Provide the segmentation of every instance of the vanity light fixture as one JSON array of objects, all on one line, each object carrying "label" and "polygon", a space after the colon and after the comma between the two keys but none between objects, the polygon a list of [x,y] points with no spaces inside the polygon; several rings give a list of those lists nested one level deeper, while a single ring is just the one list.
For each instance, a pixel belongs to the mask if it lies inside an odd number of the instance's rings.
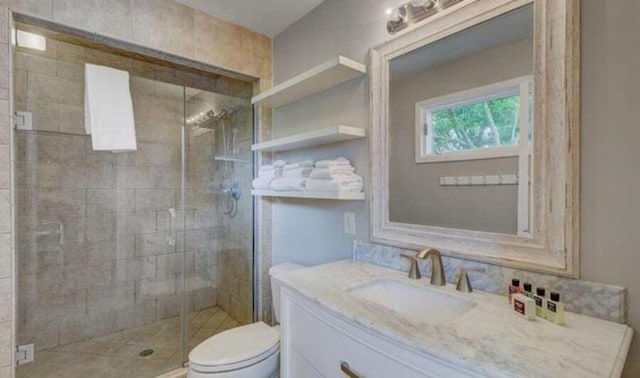
[{"label": "vanity light fixture", "polygon": [[387,30],[389,34],[393,34],[410,26],[435,14],[442,10],[461,2],[462,0],[411,0],[400,7],[393,9],[387,9]]}]

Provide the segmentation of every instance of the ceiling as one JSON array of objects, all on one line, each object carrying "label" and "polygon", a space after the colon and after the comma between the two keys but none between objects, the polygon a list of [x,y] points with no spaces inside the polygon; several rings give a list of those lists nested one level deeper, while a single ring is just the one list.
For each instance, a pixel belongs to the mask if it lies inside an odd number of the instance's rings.
[{"label": "ceiling", "polygon": [[308,13],[324,0],[176,0],[177,2],[205,12],[215,16],[235,23],[257,32],[261,33],[270,37],[274,37]]}]

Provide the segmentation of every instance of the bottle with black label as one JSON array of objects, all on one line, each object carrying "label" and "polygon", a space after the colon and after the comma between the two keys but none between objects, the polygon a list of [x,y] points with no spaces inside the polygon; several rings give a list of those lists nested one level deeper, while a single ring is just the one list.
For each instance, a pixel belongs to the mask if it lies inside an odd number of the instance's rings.
[{"label": "bottle with black label", "polygon": [[512,303],[512,296],[515,294],[521,293],[522,291],[521,286],[520,288],[520,283],[519,279],[512,279],[511,284],[508,289],[509,297],[509,303]]},{"label": "bottle with black label", "polygon": [[564,324],[564,304],[560,300],[560,294],[557,292],[550,292],[550,298],[547,303],[546,319],[555,324],[561,325]]},{"label": "bottle with black label", "polygon": [[518,315],[528,320],[535,320],[536,317],[535,302],[533,299],[519,293],[517,293],[512,296],[512,301],[513,311]]},{"label": "bottle with black label", "polygon": [[530,283],[525,282],[524,284],[523,282],[523,294],[528,297],[532,299],[534,295],[532,291],[532,284]]},{"label": "bottle with black label", "polygon": [[547,299],[546,299],[545,295],[546,293],[544,288],[539,287],[537,288],[536,289],[536,295],[533,296],[536,306],[536,316],[543,318],[546,318]]}]

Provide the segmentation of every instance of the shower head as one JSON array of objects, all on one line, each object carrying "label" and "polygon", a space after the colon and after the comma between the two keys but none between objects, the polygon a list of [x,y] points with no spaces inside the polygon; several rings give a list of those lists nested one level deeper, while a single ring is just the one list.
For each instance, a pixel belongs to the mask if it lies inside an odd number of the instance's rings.
[{"label": "shower head", "polygon": [[222,108],[218,113],[214,113],[213,118],[217,120],[220,120],[225,118],[229,113],[227,110],[227,109]]},{"label": "shower head", "polygon": [[187,120],[187,124],[198,126],[206,122],[211,120],[215,121],[219,121],[227,118],[231,114],[228,110],[223,108],[217,113],[212,109],[200,113],[188,118]]}]

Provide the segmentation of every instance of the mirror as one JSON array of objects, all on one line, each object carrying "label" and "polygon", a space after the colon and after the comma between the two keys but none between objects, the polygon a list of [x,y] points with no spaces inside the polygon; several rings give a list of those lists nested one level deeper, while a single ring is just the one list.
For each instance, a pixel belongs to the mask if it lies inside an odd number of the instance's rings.
[{"label": "mirror", "polygon": [[578,16],[576,0],[547,1],[541,0],[488,0],[481,2],[463,1],[458,8],[444,10],[393,40],[371,50],[372,176],[372,240],[406,248],[437,247],[449,255],[509,266],[577,277],[577,234],[579,145],[578,124]]},{"label": "mirror", "polygon": [[531,119],[533,60],[533,6],[529,4],[395,58],[389,62],[389,215],[392,222],[425,225],[509,234],[525,234],[529,232],[528,208],[529,200],[529,130],[533,130]]}]

